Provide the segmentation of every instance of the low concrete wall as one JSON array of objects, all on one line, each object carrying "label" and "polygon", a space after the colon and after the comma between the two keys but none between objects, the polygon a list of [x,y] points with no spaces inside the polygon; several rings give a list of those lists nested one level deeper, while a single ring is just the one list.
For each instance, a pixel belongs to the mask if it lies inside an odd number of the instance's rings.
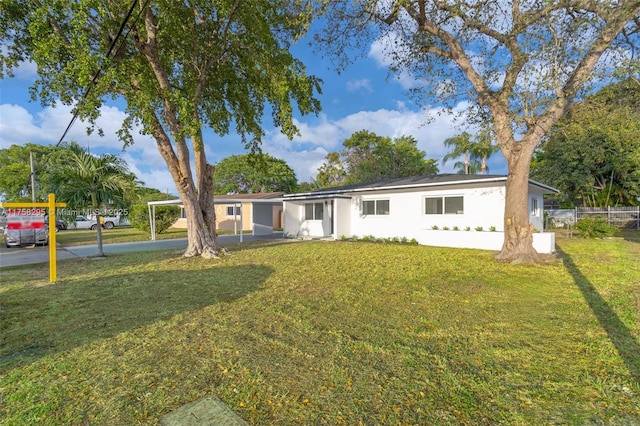
[{"label": "low concrete wall", "polygon": [[[493,250],[497,251],[501,250],[504,240],[504,232],[478,231],[426,230],[422,230],[415,237],[419,244],[423,245],[444,247],[465,248]],[[545,254],[549,254],[555,252],[555,233],[547,232],[533,234],[533,247],[538,253]]]}]

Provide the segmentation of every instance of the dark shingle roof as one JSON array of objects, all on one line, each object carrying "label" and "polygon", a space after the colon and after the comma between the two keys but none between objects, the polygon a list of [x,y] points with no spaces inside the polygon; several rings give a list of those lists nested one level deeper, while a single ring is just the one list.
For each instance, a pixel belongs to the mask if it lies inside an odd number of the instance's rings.
[{"label": "dark shingle roof", "polygon": [[[295,194],[288,194],[284,195],[285,199],[306,198],[311,198],[333,196],[355,192],[378,190],[383,189],[395,189],[453,184],[457,184],[491,182],[506,182],[507,175],[443,174],[431,175],[399,178],[385,179],[362,183],[330,188],[325,188],[307,192]],[[531,180],[530,183],[541,187],[546,190],[555,191],[555,189]]]}]

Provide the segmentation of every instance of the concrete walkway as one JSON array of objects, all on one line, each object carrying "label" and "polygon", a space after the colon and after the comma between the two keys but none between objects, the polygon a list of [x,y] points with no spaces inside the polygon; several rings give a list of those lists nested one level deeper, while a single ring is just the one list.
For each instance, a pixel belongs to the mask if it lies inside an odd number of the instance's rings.
[{"label": "concrete walkway", "polygon": [[[157,250],[185,250],[187,246],[187,238],[161,240],[120,243],[103,244],[103,250],[106,255],[110,254],[127,252]],[[29,264],[41,263],[49,261],[49,251],[48,247],[37,247],[33,248],[22,248],[0,249],[0,267],[5,267]],[[57,251],[57,261],[77,257],[87,257],[97,255],[97,244],[86,245],[63,247],[58,244]],[[283,232],[278,232],[267,235],[254,236],[250,234],[242,234],[242,242],[249,242],[263,240],[276,240],[283,239]],[[222,245],[236,243],[240,243],[241,235],[220,235],[217,241]]]},{"label": "concrete walkway", "polygon": [[[176,250],[186,250],[187,242],[187,238],[180,238],[178,239],[173,239],[149,241],[103,244],[103,250],[105,254],[121,253],[126,252],[175,249]],[[94,256],[97,252],[97,245],[92,245],[72,246],[66,247],[66,250],[80,257]],[[248,234],[242,234],[242,242],[249,242],[261,240],[274,240],[283,238],[283,232],[278,232],[267,235],[255,236]],[[222,245],[234,243],[240,243],[240,234],[236,235],[222,235],[218,236],[218,243]]]}]

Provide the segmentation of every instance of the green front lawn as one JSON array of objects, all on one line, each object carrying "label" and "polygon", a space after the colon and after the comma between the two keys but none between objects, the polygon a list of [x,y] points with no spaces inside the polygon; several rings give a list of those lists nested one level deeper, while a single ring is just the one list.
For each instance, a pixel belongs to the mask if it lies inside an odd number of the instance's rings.
[{"label": "green front lawn", "polygon": [[[104,244],[115,243],[143,241],[150,241],[150,234],[140,230],[130,227],[117,227],[110,230],[102,230],[102,238]],[[71,229],[60,231],[56,234],[56,242],[64,246],[84,245],[97,243],[97,230],[77,230]],[[187,229],[182,229],[170,228],[162,233],[156,235],[156,240],[180,238],[187,238]],[[228,230],[217,230],[218,235],[230,234],[234,231]],[[249,233],[252,231],[243,231]]]},{"label": "green front lawn", "polygon": [[[117,227],[110,230],[102,229],[102,238],[104,244],[140,241],[150,241],[150,234],[132,227]],[[97,230],[80,230],[70,229],[57,232],[56,237],[56,241],[63,246],[69,246],[91,244],[97,244]],[[187,229],[178,229],[170,228],[163,233],[156,235],[156,239],[187,238]]]},{"label": "green front lawn", "polygon": [[627,239],[590,240],[558,239],[564,261],[542,265],[507,265],[495,262],[490,252],[400,245],[344,242],[266,242],[229,247],[232,254],[220,260],[184,259],[171,252],[152,252],[109,256],[106,260],[74,259],[58,263],[59,283],[49,285],[47,264],[0,270],[0,424],[98,424],[102,425],[157,424],[159,416],[207,395],[216,395],[251,424],[378,424],[455,425],[640,424],[640,243]]}]

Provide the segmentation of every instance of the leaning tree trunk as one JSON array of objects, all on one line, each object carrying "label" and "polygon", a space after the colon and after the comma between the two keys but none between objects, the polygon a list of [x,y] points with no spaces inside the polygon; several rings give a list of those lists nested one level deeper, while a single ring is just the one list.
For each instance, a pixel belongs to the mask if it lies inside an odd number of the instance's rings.
[{"label": "leaning tree trunk", "polygon": [[499,260],[510,262],[536,262],[540,257],[533,247],[533,226],[529,221],[528,191],[529,183],[529,169],[531,157],[523,142],[513,142],[511,152],[507,159],[509,172],[507,176],[504,221],[504,242],[501,252],[495,257]]}]

